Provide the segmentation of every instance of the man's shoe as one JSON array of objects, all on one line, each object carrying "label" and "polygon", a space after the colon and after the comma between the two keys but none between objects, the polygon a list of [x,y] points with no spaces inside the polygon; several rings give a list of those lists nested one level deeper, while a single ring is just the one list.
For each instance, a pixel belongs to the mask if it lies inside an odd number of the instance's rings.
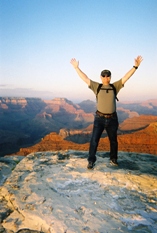
[{"label": "man's shoe", "polygon": [[111,159],[110,162],[111,165],[118,166],[117,160],[115,159]]},{"label": "man's shoe", "polygon": [[89,161],[87,167],[89,169],[93,169],[95,165],[95,162]]}]

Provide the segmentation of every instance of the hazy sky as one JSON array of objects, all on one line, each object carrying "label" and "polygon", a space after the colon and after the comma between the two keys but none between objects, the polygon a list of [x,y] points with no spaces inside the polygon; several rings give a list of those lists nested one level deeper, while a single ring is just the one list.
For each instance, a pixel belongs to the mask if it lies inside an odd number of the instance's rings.
[{"label": "hazy sky", "polygon": [[77,75],[70,62],[71,58],[75,57],[79,61],[81,69],[92,79],[96,81],[100,81],[100,72],[104,69],[110,69],[112,73],[112,82],[121,78],[134,64],[134,58],[138,55],[142,55],[144,59],[141,65],[134,75],[125,85],[118,96],[120,101],[131,100],[143,100],[157,98],[157,11],[157,0],[64,0],[0,0],[0,96],[40,97],[44,99],[48,98],[52,99],[56,97],[64,97],[75,102],[88,99],[95,100],[95,96],[87,86]]}]

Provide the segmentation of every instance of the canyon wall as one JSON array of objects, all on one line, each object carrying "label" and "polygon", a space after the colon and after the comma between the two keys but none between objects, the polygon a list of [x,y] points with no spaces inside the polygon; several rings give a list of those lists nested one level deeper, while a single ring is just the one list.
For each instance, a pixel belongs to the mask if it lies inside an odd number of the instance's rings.
[{"label": "canyon wall", "polygon": [[[93,121],[96,108],[96,103],[89,100],[84,101],[79,104],[75,104],[70,100],[63,98],[55,98],[52,100],[44,100],[37,98],[4,98],[0,97],[0,156],[17,152],[22,148],[32,146],[41,141],[41,139],[52,132],[55,132],[67,141],[70,141],[76,144],[82,144],[89,143],[93,125]],[[117,102],[117,111],[120,125],[119,126],[118,135],[126,135],[125,138],[129,137],[127,135],[145,128],[149,126],[149,124],[157,122],[157,100],[151,100],[139,103],[127,103]],[[106,132],[104,131],[102,137],[106,138]],[[141,141],[143,138],[141,135]],[[130,145],[132,149],[134,147]],[[150,140],[148,140],[148,145]]]}]

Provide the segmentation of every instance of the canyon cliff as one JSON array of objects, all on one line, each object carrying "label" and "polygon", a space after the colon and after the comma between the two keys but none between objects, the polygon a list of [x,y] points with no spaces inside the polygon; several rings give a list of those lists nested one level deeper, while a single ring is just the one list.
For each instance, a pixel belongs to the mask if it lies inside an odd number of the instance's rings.
[{"label": "canyon cliff", "polygon": [[93,121],[93,113],[87,113],[82,110],[79,106],[64,98],[56,98],[52,100],[43,100],[35,98],[2,98],[1,96],[0,101],[0,149],[1,147],[0,155],[3,156],[3,155],[13,153],[19,150],[23,146],[29,146],[34,144],[38,141],[43,137],[51,132],[59,132],[60,129],[64,127],[79,129],[85,127]]},{"label": "canyon cliff", "polygon": [[[157,123],[151,123],[149,126],[144,129],[138,131],[130,134],[118,135],[118,140],[119,150],[122,151],[132,152],[147,153],[157,155],[157,139],[156,141],[157,133]],[[27,155],[33,152],[40,151],[53,151],[71,149],[71,150],[88,151],[89,145],[89,143],[81,144],[80,144],[65,140],[61,136],[54,132],[47,135],[38,143],[30,147],[26,148],[21,148],[19,152],[15,153],[18,155]],[[98,150],[99,151],[109,151],[109,142],[107,137],[103,138],[101,138],[99,143]]]},{"label": "canyon cliff", "polygon": [[[0,99],[0,149],[1,147],[0,156],[17,152],[21,149],[19,148],[29,147],[34,145],[41,141],[41,139],[53,132],[60,135],[62,139],[78,144],[82,144],[89,143],[92,130],[92,125],[96,108],[96,104],[89,100],[84,101],[79,104],[75,104],[65,98],[55,98],[52,100],[44,100],[37,98],[1,98]],[[126,135],[145,128],[149,126],[148,125],[157,121],[157,100],[151,100],[139,103],[125,103],[117,102],[117,111],[120,125],[119,126],[118,134],[122,136],[125,134],[126,138],[130,137]],[[143,136],[140,136],[142,145]],[[102,137],[106,137],[105,131]]]}]

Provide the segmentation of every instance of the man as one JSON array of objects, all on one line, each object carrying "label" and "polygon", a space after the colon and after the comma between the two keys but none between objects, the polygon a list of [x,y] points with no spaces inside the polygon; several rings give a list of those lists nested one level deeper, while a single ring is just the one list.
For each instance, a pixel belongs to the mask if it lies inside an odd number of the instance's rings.
[{"label": "man", "polygon": [[108,70],[103,70],[100,76],[102,83],[100,87],[100,83],[90,80],[86,74],[82,72],[79,66],[79,62],[75,58],[71,59],[71,63],[74,68],[79,76],[88,86],[95,94],[97,97],[97,109],[94,121],[93,130],[89,149],[88,164],[87,168],[92,170],[95,165],[96,159],[96,153],[99,141],[101,136],[104,129],[106,129],[107,134],[110,142],[110,163],[117,166],[118,165],[117,161],[118,157],[117,155],[118,151],[117,132],[119,123],[118,124],[118,119],[116,110],[115,90],[117,94],[124,85],[127,80],[133,75],[138,68],[142,61],[143,60],[141,56],[138,56],[134,61],[134,66],[119,80],[115,82],[111,85],[110,83],[111,79],[111,72]]}]

